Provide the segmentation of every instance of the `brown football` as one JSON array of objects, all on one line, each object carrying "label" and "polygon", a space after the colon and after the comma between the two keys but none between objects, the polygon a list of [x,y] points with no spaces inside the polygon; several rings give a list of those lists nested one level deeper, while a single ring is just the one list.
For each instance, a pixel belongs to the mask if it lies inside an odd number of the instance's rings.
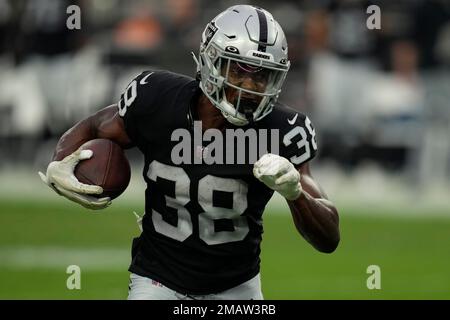
[{"label": "brown football", "polygon": [[109,197],[112,199],[116,198],[123,193],[129,184],[131,175],[129,163],[122,148],[111,140],[105,139],[96,139],[84,143],[81,148],[93,151],[93,156],[89,159],[80,161],[76,167],[74,172],[79,181],[86,184],[102,186],[103,193],[95,197]]}]

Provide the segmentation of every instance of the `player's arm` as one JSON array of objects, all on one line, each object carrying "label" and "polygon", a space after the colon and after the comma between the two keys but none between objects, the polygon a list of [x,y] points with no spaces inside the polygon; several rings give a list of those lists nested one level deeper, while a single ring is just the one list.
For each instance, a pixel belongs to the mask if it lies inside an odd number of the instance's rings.
[{"label": "player's arm", "polygon": [[39,172],[41,179],[57,193],[89,209],[102,209],[108,206],[111,202],[109,197],[100,198],[94,196],[103,192],[100,186],[89,185],[80,183],[74,174],[74,170],[79,161],[92,158],[92,151],[88,150],[80,150],[79,147],[88,141],[99,138],[105,138],[113,141],[122,147],[127,148],[132,146],[131,141],[126,132],[123,119],[119,116],[117,105],[113,105],[103,109],[89,117],[79,122],[62,135],[56,146],[52,161],[48,166],[46,174]]},{"label": "player's arm", "polygon": [[296,199],[291,200],[287,200],[295,225],[300,234],[313,246],[319,251],[329,253],[333,252],[337,247],[340,240],[338,211],[334,205],[327,197],[325,193],[317,182],[312,177],[310,168],[308,163],[299,166],[301,191]]},{"label": "player's arm", "polygon": [[57,144],[52,160],[55,161],[61,160],[75,151],[83,144],[88,141],[95,139],[102,138],[111,140],[123,148],[128,148],[132,146],[131,141],[126,132],[123,119],[119,115],[117,105],[114,104],[103,109],[76,124],[62,135]]},{"label": "player's arm", "polygon": [[280,193],[287,201],[293,217],[296,228],[303,237],[319,251],[329,253],[333,252],[336,248],[340,240],[339,231],[339,220],[337,211],[335,207],[312,177],[308,164],[304,163],[297,168],[287,159],[281,156],[273,154],[264,154],[254,165],[253,173],[255,177],[272,189]]}]

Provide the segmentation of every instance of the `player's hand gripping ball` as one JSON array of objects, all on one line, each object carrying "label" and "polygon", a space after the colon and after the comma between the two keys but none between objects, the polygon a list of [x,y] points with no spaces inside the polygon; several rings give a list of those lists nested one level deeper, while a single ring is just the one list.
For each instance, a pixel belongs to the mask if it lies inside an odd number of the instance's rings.
[{"label": "player's hand gripping ball", "polygon": [[125,190],[129,183],[130,179],[130,167],[122,149],[118,145],[111,141],[106,139],[95,139],[85,143],[77,150],[60,161],[54,161],[50,163],[45,176],[41,171],[39,174],[42,180],[57,193],[89,209],[97,210],[105,208],[111,204],[111,200],[119,196]]}]

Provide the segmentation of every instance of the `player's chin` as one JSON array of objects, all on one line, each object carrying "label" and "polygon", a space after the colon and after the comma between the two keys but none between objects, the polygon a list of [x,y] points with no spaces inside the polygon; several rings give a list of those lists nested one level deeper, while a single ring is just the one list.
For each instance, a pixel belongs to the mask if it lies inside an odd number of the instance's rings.
[{"label": "player's chin", "polygon": [[262,97],[258,95],[255,95],[247,93],[243,93],[240,98],[239,100],[239,94],[237,89],[232,88],[227,88],[226,92],[227,100],[231,102],[236,106],[238,102],[240,100],[240,104],[245,103],[252,104],[256,106],[258,106],[262,99]]},{"label": "player's chin", "polygon": [[251,110],[253,112],[256,110],[259,105],[261,101],[261,99],[253,97],[241,97],[240,101],[238,97],[236,97],[236,98],[231,101],[233,101],[233,105],[236,106],[239,104],[239,111],[247,110]]}]

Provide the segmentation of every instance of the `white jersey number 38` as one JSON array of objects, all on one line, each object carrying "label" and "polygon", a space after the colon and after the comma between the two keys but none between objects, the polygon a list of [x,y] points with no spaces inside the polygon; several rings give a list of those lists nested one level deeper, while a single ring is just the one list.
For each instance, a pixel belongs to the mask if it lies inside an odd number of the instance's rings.
[{"label": "white jersey number 38", "polygon": [[[203,212],[199,214],[198,220],[199,228],[199,238],[209,245],[221,244],[231,242],[243,240],[249,231],[248,225],[246,216],[241,216],[247,208],[247,184],[241,180],[217,177],[212,175],[208,175],[199,180],[198,185],[198,204],[202,207]],[[166,206],[176,210],[178,222],[176,226],[166,222],[163,218],[163,213],[157,211],[153,209],[151,213],[152,220],[156,231],[168,237],[179,241],[183,241],[193,234],[193,225],[191,215],[185,207],[187,203],[191,201],[189,189],[190,187],[190,180],[183,168],[163,164],[155,160],[150,165],[147,173],[150,180],[157,182],[157,177],[174,182],[175,188],[174,197],[165,195]],[[224,192],[231,194],[232,202],[232,208],[226,208],[214,205],[214,192]],[[215,220],[223,220],[225,219],[231,221],[234,231],[215,231]]]}]

